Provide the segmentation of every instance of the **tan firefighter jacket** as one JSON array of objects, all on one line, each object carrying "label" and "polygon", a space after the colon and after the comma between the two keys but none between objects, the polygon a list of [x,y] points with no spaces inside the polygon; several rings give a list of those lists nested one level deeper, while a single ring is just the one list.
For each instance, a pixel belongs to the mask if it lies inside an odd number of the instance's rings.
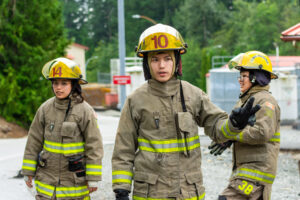
[{"label": "tan firefighter jacket", "polygon": [[237,107],[243,106],[252,95],[255,98],[254,105],[258,104],[262,107],[256,114],[256,122],[253,127],[247,126],[240,134],[236,135],[226,132],[222,135],[218,135],[219,137],[218,141],[223,142],[228,139],[236,141],[233,148],[233,170],[232,179],[240,178],[258,183],[264,185],[264,199],[268,200],[270,199],[271,187],[276,175],[278,154],[280,145],[280,109],[276,101],[269,91],[269,86],[262,87],[257,85],[251,88],[248,93],[241,97],[236,106]]},{"label": "tan firefighter jacket", "polygon": [[213,104],[211,102],[203,91],[185,81],[181,81],[182,85],[187,112],[183,112],[180,94],[180,81],[174,78],[165,83],[161,83],[151,79],[139,88],[127,98],[120,117],[112,160],[113,189],[123,189],[131,191],[131,186],[132,180],[134,180],[133,191],[133,199],[143,200],[148,198],[161,199],[175,198],[180,199],[204,199],[205,193],[203,185],[201,167],[201,152],[198,131],[198,126],[205,128],[205,132],[209,134],[213,132],[220,135],[222,127],[229,129],[233,132],[239,133],[240,131],[234,129],[231,124],[227,119],[227,114]]},{"label": "tan firefighter jacket", "polygon": [[[90,105],[85,102],[78,104],[72,96],[71,108],[65,122],[64,120],[69,100],[60,100],[55,97],[48,100],[40,106],[31,125],[25,150],[22,169],[23,175],[35,176],[35,183],[38,194],[48,198],[52,197],[55,191],[56,199],[71,199],[83,197],[88,195],[87,181],[101,181],[102,165],[103,150],[102,137],[99,130],[95,113]],[[83,162],[85,167],[86,175],[78,178],[75,173],[68,170],[68,162],[69,158],[75,155],[84,155]],[[42,168],[38,164],[38,157],[39,153],[42,158],[46,160],[46,166]]]}]

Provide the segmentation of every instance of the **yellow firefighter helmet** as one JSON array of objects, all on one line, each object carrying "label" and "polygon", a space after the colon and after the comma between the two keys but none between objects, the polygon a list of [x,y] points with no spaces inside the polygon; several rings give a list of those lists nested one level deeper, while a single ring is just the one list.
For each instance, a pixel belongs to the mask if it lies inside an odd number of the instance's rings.
[{"label": "yellow firefighter helmet", "polygon": [[239,70],[242,68],[250,70],[254,70],[254,69],[267,71],[268,72],[271,74],[271,79],[277,79],[278,77],[274,72],[273,74],[272,65],[272,64],[268,56],[261,52],[257,51],[247,51],[249,52],[239,54],[230,60],[228,64],[230,69],[234,68]]},{"label": "yellow firefighter helmet", "polygon": [[147,52],[158,51],[179,50],[181,55],[185,53],[187,48],[187,44],[185,43],[184,42],[179,32],[174,28],[170,26],[162,24],[157,24],[150,27],[143,32],[140,37],[139,42],[139,43],[136,49],[137,55],[139,57],[143,57],[143,54]]},{"label": "yellow firefighter helmet", "polygon": [[45,78],[49,80],[56,79],[75,79],[79,80],[79,84],[86,84],[87,82],[86,80],[82,79],[82,74],[78,64],[71,60],[66,58],[60,57],[61,58],[57,58],[48,62],[43,66],[42,73]]}]

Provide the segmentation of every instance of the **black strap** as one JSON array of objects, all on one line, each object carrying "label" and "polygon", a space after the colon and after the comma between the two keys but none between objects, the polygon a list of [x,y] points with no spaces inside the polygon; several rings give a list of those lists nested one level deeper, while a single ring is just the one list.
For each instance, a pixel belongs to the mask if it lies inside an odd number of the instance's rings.
[{"label": "black strap", "polygon": [[68,116],[71,105],[71,99],[70,97],[68,104],[68,105],[65,116],[64,120],[65,122]]},{"label": "black strap", "polygon": [[180,93],[181,101],[183,112],[187,112],[186,106],[185,103],[183,91],[182,86],[181,80],[180,82]]}]

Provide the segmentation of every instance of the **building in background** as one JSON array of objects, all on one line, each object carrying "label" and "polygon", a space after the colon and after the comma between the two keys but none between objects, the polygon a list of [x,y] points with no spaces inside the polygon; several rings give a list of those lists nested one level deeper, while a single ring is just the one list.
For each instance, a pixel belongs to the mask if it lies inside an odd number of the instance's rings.
[{"label": "building in background", "polygon": [[66,57],[70,59],[75,61],[79,66],[80,68],[84,79],[86,79],[86,74],[85,57],[85,53],[89,48],[86,46],[80,44],[74,43],[73,43],[67,47],[66,52]]},{"label": "building in background", "polygon": [[[270,90],[281,108],[281,120],[282,124],[293,124],[300,116],[300,56],[269,56],[273,66],[273,71],[279,75],[279,78],[271,81],[270,86]],[[238,99],[240,91],[240,87],[237,78],[240,72],[236,70],[229,70],[227,65],[222,66],[224,67],[211,69],[206,76],[207,93],[212,101],[218,106],[227,112],[230,113]]]}]

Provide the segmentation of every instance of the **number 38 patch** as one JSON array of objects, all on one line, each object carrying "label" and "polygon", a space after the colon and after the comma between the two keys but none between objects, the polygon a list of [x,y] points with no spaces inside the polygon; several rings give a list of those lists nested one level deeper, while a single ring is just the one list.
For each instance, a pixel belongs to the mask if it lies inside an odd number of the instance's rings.
[{"label": "number 38 patch", "polygon": [[242,194],[251,197],[254,193],[259,192],[261,192],[263,190],[263,186],[261,185],[256,184],[250,181],[243,180],[239,179],[235,179],[237,180],[232,181],[231,186],[240,194]]}]

